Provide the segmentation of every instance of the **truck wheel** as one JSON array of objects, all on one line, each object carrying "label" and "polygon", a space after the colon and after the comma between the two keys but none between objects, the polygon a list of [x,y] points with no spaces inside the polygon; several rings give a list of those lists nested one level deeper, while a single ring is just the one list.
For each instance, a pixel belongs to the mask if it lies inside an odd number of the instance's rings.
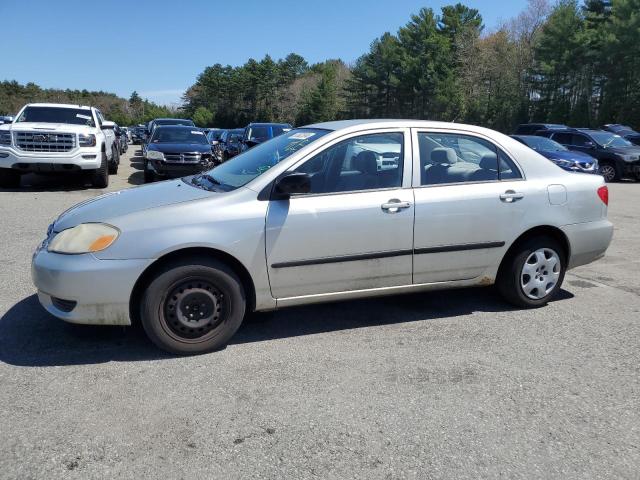
[{"label": "truck wheel", "polygon": [[108,173],[111,174],[117,174],[118,170],[120,156],[118,148],[114,147],[112,149],[112,159],[109,163]]},{"label": "truck wheel", "polygon": [[525,241],[509,257],[504,259],[500,269],[496,284],[499,292],[510,303],[518,307],[531,308],[543,306],[558,292],[564,279],[566,264],[564,248],[552,238],[544,236],[538,236]]},{"label": "truck wheel", "polygon": [[95,188],[105,188],[109,185],[108,162],[105,152],[102,152],[102,158],[101,163],[99,168],[93,171],[91,179],[92,186]]},{"label": "truck wheel", "polygon": [[237,275],[226,265],[217,261],[193,258],[169,264],[150,282],[141,299],[141,322],[147,335],[159,348],[175,354],[196,354],[208,352],[224,347],[240,326],[244,317],[246,305],[245,292]]},{"label": "truck wheel", "polygon": [[11,169],[2,168],[0,171],[0,187],[5,188],[18,188],[20,185],[20,180],[21,176],[20,173]]},{"label": "truck wheel", "polygon": [[620,181],[621,177],[621,173],[619,168],[613,163],[606,161],[600,163],[599,172],[603,177],[607,183]]}]

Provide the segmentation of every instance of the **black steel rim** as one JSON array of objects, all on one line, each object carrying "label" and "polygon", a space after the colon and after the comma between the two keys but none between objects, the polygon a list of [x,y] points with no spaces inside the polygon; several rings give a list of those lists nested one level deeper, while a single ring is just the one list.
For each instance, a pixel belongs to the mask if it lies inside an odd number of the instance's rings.
[{"label": "black steel rim", "polygon": [[208,280],[197,278],[181,281],[170,288],[169,293],[165,298],[162,306],[164,322],[170,335],[181,341],[200,342],[214,335],[216,327],[223,322],[227,314],[228,309],[226,297],[218,288]]}]

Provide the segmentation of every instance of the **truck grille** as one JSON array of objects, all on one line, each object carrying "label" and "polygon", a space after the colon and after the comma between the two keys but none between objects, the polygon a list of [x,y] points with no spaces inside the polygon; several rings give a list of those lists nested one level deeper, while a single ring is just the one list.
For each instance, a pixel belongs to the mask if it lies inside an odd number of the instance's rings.
[{"label": "truck grille", "polygon": [[15,132],[15,143],[18,148],[24,151],[35,152],[67,152],[71,150],[75,147],[75,134],[67,133],[26,132]]},{"label": "truck grille", "polygon": [[201,154],[197,153],[182,153],[178,154],[168,153],[164,153],[165,161],[172,163],[195,163],[199,162],[201,158]]}]

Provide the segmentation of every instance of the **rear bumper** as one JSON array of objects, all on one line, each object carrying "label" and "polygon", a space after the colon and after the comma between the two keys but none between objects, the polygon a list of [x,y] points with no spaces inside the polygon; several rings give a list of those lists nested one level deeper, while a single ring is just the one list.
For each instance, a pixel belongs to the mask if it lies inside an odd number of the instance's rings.
[{"label": "rear bumper", "polygon": [[571,253],[568,265],[569,269],[590,263],[604,256],[606,250],[610,245],[613,233],[613,224],[605,218],[597,221],[576,224],[566,225],[561,228],[566,235],[570,243]]},{"label": "rear bumper", "polygon": [[142,273],[153,260],[100,260],[91,254],[77,255],[66,255],[51,253],[45,250],[39,250],[34,256],[32,262],[32,280],[38,291],[39,301],[48,312],[57,317],[70,323],[116,325],[130,325],[129,301],[135,283]]},{"label": "rear bumper", "polygon": [[11,147],[6,148],[0,148],[0,168],[8,168],[25,173],[36,172],[54,172],[90,170],[99,168],[102,158],[102,154],[100,150],[94,150],[90,148],[76,148],[69,152],[57,153],[23,152]]}]

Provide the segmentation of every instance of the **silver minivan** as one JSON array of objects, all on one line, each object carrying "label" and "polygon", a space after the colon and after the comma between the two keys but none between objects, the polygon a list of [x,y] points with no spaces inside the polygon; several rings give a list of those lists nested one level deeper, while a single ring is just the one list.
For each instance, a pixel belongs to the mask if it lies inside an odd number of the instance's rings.
[{"label": "silver minivan", "polygon": [[110,193],[72,207],[54,222],[33,257],[32,274],[42,305],[53,315],[73,323],[127,325],[140,320],[150,339],[163,349],[180,354],[199,353],[223,347],[239,327],[246,313],[320,302],[448,288],[495,285],[507,301],[520,307],[542,307],[558,292],[567,270],[603,257],[612,237],[612,224],[606,219],[608,192],[601,176],[567,173],[513,138],[482,128],[458,124],[405,120],[355,120],[318,124],[295,129],[251,149],[212,170],[193,176]]}]

